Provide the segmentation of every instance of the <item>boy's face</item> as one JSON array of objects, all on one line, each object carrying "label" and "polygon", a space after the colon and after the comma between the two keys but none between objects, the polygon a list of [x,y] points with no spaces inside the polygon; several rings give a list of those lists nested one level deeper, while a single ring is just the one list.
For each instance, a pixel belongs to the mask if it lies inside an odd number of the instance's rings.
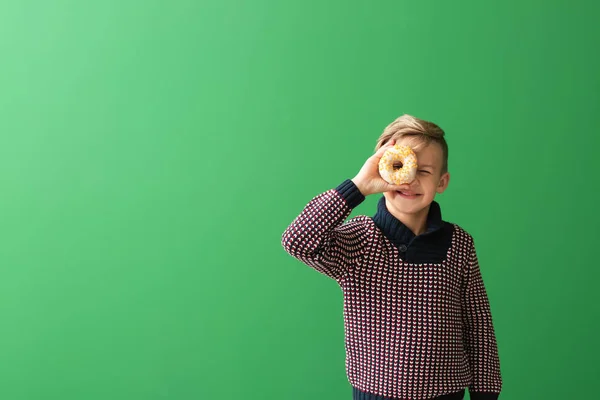
[{"label": "boy's face", "polygon": [[[448,172],[441,174],[443,155],[443,151],[441,147],[438,143],[433,142],[416,152],[418,168],[415,180],[408,184],[401,185],[403,194],[393,191],[383,192],[387,202],[399,211],[405,213],[417,213],[429,205],[434,199],[436,194],[444,192],[448,185],[450,176]],[[403,137],[396,141],[396,144],[410,145],[412,148],[419,143],[419,139],[412,137]]]}]

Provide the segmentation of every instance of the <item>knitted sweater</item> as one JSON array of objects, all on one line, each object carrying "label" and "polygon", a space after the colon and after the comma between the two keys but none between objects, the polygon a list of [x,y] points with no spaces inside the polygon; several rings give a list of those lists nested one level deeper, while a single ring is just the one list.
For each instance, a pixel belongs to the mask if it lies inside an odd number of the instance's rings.
[{"label": "knitted sweater", "polygon": [[494,400],[498,398],[502,384],[496,339],[487,295],[480,270],[472,236],[456,224],[442,221],[439,203],[432,201],[427,219],[427,231],[417,236],[386,209],[384,196],[379,201],[374,217],[360,215],[344,222],[354,208],[366,199],[349,178],[338,186],[314,197],[282,234],[282,246],[291,255],[317,271],[335,280],[342,289],[346,356],[346,375],[353,388],[354,397],[366,400],[379,399],[423,400],[468,389],[472,400]]}]

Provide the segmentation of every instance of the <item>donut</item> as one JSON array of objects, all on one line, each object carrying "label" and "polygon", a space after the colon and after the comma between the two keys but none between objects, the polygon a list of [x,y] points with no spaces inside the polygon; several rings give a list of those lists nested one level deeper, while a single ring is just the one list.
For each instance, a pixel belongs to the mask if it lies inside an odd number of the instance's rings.
[{"label": "donut", "polygon": [[[391,184],[398,185],[411,182],[415,179],[418,165],[417,164],[417,158],[415,153],[411,147],[399,144],[395,144],[393,147],[386,150],[379,161],[378,167],[380,176],[387,182]],[[394,165],[399,163],[403,164],[401,168],[396,170],[394,169]]]}]

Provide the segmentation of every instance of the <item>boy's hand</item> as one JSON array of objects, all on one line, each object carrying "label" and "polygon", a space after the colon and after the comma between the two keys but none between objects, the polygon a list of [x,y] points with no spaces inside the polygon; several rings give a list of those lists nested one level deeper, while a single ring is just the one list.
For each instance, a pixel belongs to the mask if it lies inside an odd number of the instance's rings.
[{"label": "boy's hand", "polygon": [[361,193],[365,196],[372,194],[390,191],[405,189],[405,186],[398,186],[390,184],[381,178],[378,167],[379,161],[387,149],[393,147],[395,143],[395,139],[391,139],[369,158],[367,160],[357,175],[350,180],[357,186]]}]

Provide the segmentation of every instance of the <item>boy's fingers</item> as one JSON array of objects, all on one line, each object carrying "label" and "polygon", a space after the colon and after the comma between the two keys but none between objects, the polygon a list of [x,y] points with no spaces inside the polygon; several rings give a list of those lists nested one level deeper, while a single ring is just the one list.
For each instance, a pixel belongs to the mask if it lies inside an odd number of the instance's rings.
[{"label": "boy's fingers", "polygon": [[387,143],[378,149],[378,150],[375,154],[376,156],[381,157],[386,150],[394,146],[389,142]]}]

